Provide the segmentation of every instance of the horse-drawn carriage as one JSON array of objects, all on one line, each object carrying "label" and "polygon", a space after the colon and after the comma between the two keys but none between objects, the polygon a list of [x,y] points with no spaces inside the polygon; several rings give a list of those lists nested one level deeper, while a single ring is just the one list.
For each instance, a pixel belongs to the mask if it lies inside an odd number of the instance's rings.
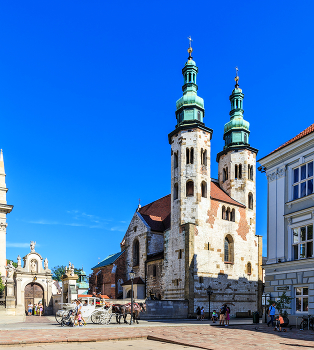
[{"label": "horse-drawn carriage", "polygon": [[[85,298],[81,298],[82,304],[83,304],[81,310],[82,317],[87,323],[90,319],[92,323],[97,324],[108,324],[112,321],[112,317],[116,317],[116,321],[119,325],[121,322],[121,317],[123,317],[125,323],[127,323],[126,318],[128,314],[131,314],[131,304],[129,303],[123,305],[121,304],[114,304],[106,302],[101,302],[96,304],[96,297],[87,297]],[[55,317],[57,322],[62,326],[66,325],[70,326],[74,326],[75,310],[75,304],[63,304],[63,308],[60,310],[58,310]],[[141,311],[146,311],[146,304],[133,302],[133,320],[138,324],[139,315]]]}]

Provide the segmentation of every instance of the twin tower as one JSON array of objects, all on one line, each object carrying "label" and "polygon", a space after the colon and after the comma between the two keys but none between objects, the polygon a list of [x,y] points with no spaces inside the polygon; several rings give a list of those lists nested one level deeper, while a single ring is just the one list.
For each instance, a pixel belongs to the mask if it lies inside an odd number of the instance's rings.
[{"label": "twin tower", "polygon": [[[211,182],[216,180],[211,179],[210,162],[211,162],[210,151],[213,130],[205,126],[203,121],[205,116],[204,100],[197,95],[198,86],[197,81],[198,68],[191,55],[192,51],[190,46],[188,60],[182,70],[184,81],[182,89],[184,94],[176,103],[176,116],[177,124],[175,129],[168,136],[171,147],[172,162],[171,166],[172,172],[171,190],[172,208],[172,225],[182,225],[186,223],[192,223],[198,226],[206,217],[211,204]],[[236,74],[236,84],[229,99],[231,103],[230,120],[224,127],[224,138],[225,144],[223,150],[218,154],[216,159],[219,164],[218,171],[218,185],[234,200],[255,211],[255,174],[257,149],[252,148],[249,143],[249,123],[243,119],[243,101],[244,95],[238,84],[239,78]],[[201,201],[205,205],[200,205]]]}]

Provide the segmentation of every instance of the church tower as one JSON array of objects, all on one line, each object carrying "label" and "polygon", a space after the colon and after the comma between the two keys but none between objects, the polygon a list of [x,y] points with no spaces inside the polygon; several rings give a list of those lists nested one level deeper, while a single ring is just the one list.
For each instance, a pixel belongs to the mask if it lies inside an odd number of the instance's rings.
[{"label": "church tower", "polygon": [[192,241],[199,225],[205,222],[207,212],[210,208],[210,186],[211,182],[210,171],[210,150],[212,130],[206,127],[203,122],[205,114],[203,99],[197,95],[198,86],[197,81],[198,68],[192,57],[191,39],[190,38],[189,56],[182,71],[184,81],[182,87],[183,95],[176,103],[176,117],[177,123],[175,129],[168,136],[171,147],[171,229],[165,238],[167,245],[165,252],[165,265],[172,266],[168,270],[168,275],[165,279],[171,279],[172,283],[165,295],[167,299],[187,298],[188,290],[192,285],[188,278],[194,279],[192,274],[189,278],[187,270],[193,271],[193,261],[194,253]]},{"label": "church tower", "polygon": [[218,170],[218,178],[220,186],[235,200],[243,204],[249,209],[255,211],[256,195],[256,157],[258,150],[250,146],[249,141],[250,130],[249,129],[249,123],[243,117],[243,103],[244,95],[238,83],[239,77],[237,72],[235,79],[236,84],[229,98],[231,103],[230,120],[224,127],[224,137],[225,145],[223,151],[217,154]]},{"label": "church tower", "polygon": [[12,205],[7,205],[6,196],[8,189],[6,188],[5,177],[4,163],[3,158],[3,153],[1,149],[0,158],[0,276],[5,278],[6,274],[5,266],[6,268],[6,229],[7,225],[6,220],[6,215],[12,211],[13,207]]}]

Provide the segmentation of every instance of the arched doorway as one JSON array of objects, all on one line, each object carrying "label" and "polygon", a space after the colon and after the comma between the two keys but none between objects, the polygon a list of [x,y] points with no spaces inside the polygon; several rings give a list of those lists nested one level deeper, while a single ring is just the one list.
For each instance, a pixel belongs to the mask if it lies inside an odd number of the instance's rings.
[{"label": "arched doorway", "polygon": [[28,305],[31,301],[32,305],[37,304],[41,301],[44,306],[44,294],[43,289],[39,284],[35,283],[30,283],[28,284],[27,284],[24,291],[25,303],[25,311],[27,312]]}]

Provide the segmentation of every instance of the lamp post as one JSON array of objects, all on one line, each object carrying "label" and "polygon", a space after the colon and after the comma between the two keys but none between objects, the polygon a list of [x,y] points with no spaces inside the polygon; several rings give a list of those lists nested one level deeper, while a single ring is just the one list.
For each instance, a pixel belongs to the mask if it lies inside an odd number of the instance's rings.
[{"label": "lamp post", "polygon": [[263,294],[262,297],[262,306],[264,306],[265,318],[265,323],[267,323],[267,306],[269,302],[270,298],[270,294],[268,292],[267,294]]},{"label": "lamp post", "polygon": [[210,320],[210,300],[212,293],[213,295],[213,291],[210,285],[209,287],[208,285],[207,292],[209,299],[209,311],[208,320]]},{"label": "lamp post", "polygon": [[129,274],[131,281],[131,313],[130,326],[133,322],[133,280],[135,276],[135,274],[133,270],[133,267],[131,271]]}]

